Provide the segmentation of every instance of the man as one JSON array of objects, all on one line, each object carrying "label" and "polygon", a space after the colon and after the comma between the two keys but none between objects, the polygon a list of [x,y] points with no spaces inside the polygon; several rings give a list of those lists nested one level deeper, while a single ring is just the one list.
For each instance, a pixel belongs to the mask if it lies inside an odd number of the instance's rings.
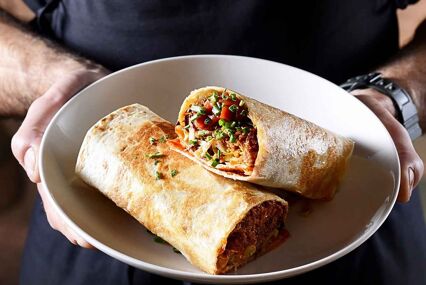
[{"label": "man", "polygon": [[[375,70],[407,91],[416,104],[422,128],[426,127],[426,22],[420,26],[412,43],[402,51],[398,52],[396,8],[405,6],[409,1],[386,0],[338,1],[326,0],[313,2],[248,0],[244,1],[148,1],[27,0],[2,1],[0,6],[22,22],[29,23],[43,38],[29,32],[7,16],[0,17],[0,77],[0,115],[27,116],[12,142],[13,152],[33,182],[37,184],[49,224],[73,243],[85,247],[91,246],[78,236],[58,217],[45,197],[46,189],[40,182],[37,166],[37,155],[42,134],[55,112],[81,88],[109,72],[101,66],[114,70],[145,61],[170,56],[201,53],[236,54],[270,59],[303,68],[338,83],[352,76]],[[421,284],[426,278],[424,270],[426,250],[425,228],[417,192],[413,190],[423,174],[423,163],[414,149],[407,131],[396,118],[398,111],[391,98],[373,88],[353,91],[381,119],[393,138],[401,160],[401,183],[398,201],[410,203],[397,205],[381,229],[361,247],[335,262],[312,272],[284,281],[290,284],[304,284],[315,281],[343,284]],[[35,208],[22,268],[21,283],[26,284],[127,284],[164,282],[180,283],[134,269],[100,253],[70,246],[60,235],[49,228],[39,202]],[[59,47],[58,43],[73,51],[69,52]],[[50,37],[56,44],[45,39]]]}]

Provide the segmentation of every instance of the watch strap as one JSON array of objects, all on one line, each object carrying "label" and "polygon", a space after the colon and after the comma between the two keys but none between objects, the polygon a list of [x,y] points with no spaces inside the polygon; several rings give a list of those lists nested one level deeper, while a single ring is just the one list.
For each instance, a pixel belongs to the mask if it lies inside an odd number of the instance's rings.
[{"label": "watch strap", "polygon": [[350,92],[357,89],[361,89],[372,88],[391,98],[397,111],[397,118],[404,126],[407,130],[412,140],[413,140],[422,135],[422,131],[419,125],[419,119],[416,107],[410,95],[405,90],[389,79],[383,78],[381,73],[377,72],[373,72],[368,74],[354,77],[349,79],[340,86],[347,91]]}]

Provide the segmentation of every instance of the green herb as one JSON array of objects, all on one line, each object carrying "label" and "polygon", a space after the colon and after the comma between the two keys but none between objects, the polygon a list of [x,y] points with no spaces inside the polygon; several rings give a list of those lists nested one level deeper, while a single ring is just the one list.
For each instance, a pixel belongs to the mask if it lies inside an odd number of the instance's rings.
[{"label": "green herb", "polygon": [[154,137],[150,137],[149,140],[150,144],[153,145],[155,144],[156,140]]},{"label": "green herb", "polygon": [[221,150],[219,149],[218,148],[217,153],[218,158],[220,161],[221,154]]},{"label": "green herb", "polygon": [[173,251],[178,254],[181,254],[181,252],[177,249],[174,247],[173,246]]},{"label": "green herb", "polygon": [[164,157],[164,154],[159,153],[161,152],[157,152],[153,154],[148,154],[144,155],[148,158],[153,159]]},{"label": "green herb", "polygon": [[165,143],[166,141],[166,137],[164,136],[162,136],[159,140],[160,143]]},{"label": "green herb", "polygon": [[203,130],[199,131],[198,130],[198,135],[200,136],[204,136],[210,133],[208,132],[210,131]]},{"label": "green herb", "polygon": [[236,101],[237,100],[236,95],[237,94],[234,93],[230,94],[230,96],[232,101]]},{"label": "green herb", "polygon": [[199,113],[194,114],[193,116],[191,116],[189,120],[192,122],[197,119],[201,116]]},{"label": "green herb", "polygon": [[239,103],[239,105],[240,107],[244,105],[245,103],[242,99]]},{"label": "green herb", "polygon": [[207,136],[205,139],[207,142],[213,139],[213,137],[211,136]]},{"label": "green herb", "polygon": [[221,127],[225,126],[226,121],[224,119],[220,119],[218,122],[219,126],[221,126]]},{"label": "green herb", "polygon": [[154,163],[154,165],[157,165],[160,161],[159,160],[155,160]]},{"label": "green herb", "polygon": [[190,124],[189,124],[185,126],[184,129],[189,129],[190,128]]},{"label": "green herb", "polygon": [[223,100],[227,100],[228,98],[226,91],[225,89],[224,91],[223,91],[221,96]]},{"label": "green herb", "polygon": [[212,120],[208,117],[204,120],[204,124],[207,125],[209,125],[210,124]]},{"label": "green herb", "polygon": [[215,138],[218,140],[219,140],[224,138],[224,134],[223,131],[219,130],[216,130],[214,133]]},{"label": "green herb", "polygon": [[175,177],[178,173],[178,171],[174,169],[172,169],[170,173],[171,175],[171,177]]},{"label": "green herb", "polygon": [[236,142],[236,138],[235,138],[234,134],[230,134],[229,137],[230,137],[230,141],[231,143],[235,143]]},{"label": "green herb", "polygon": [[218,115],[221,113],[221,109],[219,105],[218,104],[217,102],[213,107],[212,110],[213,114]]},{"label": "green herb", "polygon": [[163,177],[162,173],[161,173],[157,171],[155,171],[155,174],[156,180],[159,180],[163,178]]},{"label": "green herb", "polygon": [[206,153],[205,156],[208,160],[211,160],[212,158],[212,156],[208,153]]},{"label": "green herb", "polygon": [[237,122],[235,121],[233,121],[230,126],[232,128],[234,128],[237,124]]},{"label": "green herb", "polygon": [[197,113],[198,114],[202,115],[206,114],[206,109],[203,107],[195,105],[194,104],[191,108],[191,110]]},{"label": "green herb", "polygon": [[235,112],[238,110],[238,106],[237,106],[234,104],[230,106],[229,109],[230,111],[234,113]]},{"label": "green herb", "polygon": [[192,145],[196,145],[198,141],[196,140],[189,140],[189,144]]},{"label": "green herb", "polygon": [[163,244],[167,244],[167,242],[160,237],[158,236],[156,236],[153,238],[155,242]]},{"label": "green herb", "polygon": [[249,133],[249,128],[247,127],[243,127],[242,130],[243,133],[245,134]]},{"label": "green herb", "polygon": [[218,94],[216,91],[213,91],[213,93],[210,97],[210,100],[212,103],[216,103],[218,100],[219,99]]},{"label": "green herb", "polygon": [[215,167],[219,164],[219,160],[218,159],[214,159],[211,163],[212,168],[213,167]]}]

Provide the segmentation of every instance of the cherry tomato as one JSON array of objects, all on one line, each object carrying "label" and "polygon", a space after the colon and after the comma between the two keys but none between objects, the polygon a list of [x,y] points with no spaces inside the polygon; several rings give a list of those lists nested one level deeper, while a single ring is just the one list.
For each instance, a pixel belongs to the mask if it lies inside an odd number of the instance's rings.
[{"label": "cherry tomato", "polygon": [[200,117],[194,120],[194,124],[197,129],[206,130],[208,129],[208,127],[205,123],[205,119],[208,117],[205,115],[201,115]]}]

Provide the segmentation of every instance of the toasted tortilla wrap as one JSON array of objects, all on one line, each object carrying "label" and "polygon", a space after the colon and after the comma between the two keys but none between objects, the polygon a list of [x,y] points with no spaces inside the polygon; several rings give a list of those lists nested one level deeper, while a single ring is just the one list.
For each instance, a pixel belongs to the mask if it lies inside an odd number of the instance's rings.
[{"label": "toasted tortilla wrap", "polygon": [[176,128],[179,139],[171,142],[172,148],[204,166],[208,170],[225,177],[271,187],[280,188],[297,193],[307,198],[328,200],[332,199],[345,172],[354,147],[354,141],[331,132],[312,123],[281,110],[265,104],[231,90],[220,87],[206,87],[192,91],[184,101],[181,107]]},{"label": "toasted tortilla wrap", "polygon": [[170,149],[166,141],[175,137],[174,125],[158,116],[142,105],[134,104],[120,109],[103,118],[89,130],[81,147],[76,166],[76,173],[87,183],[96,188],[144,225],[148,230],[162,238],[176,248],[194,265],[211,274],[222,274],[235,269],[280,244],[285,238],[284,220],[287,214],[287,202],[275,195],[261,191],[255,186],[247,183],[230,180],[212,173],[178,153]]}]

